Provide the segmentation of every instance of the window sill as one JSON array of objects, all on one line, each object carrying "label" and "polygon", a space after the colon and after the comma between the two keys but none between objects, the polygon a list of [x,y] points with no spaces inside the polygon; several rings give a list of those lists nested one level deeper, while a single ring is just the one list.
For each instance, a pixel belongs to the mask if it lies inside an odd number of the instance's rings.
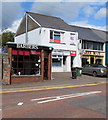
[{"label": "window sill", "polygon": [[35,77],[40,76],[42,75],[12,75],[12,77]]},{"label": "window sill", "polygon": [[52,42],[48,42],[51,43],[57,44],[61,44],[65,45],[67,43],[60,43]]},{"label": "window sill", "polygon": [[51,66],[54,67],[63,67],[61,66]]}]

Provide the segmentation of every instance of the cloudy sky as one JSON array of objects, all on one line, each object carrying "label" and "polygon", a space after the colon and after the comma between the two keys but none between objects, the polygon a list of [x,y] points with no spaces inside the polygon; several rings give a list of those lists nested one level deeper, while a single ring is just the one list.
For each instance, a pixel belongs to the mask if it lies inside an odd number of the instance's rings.
[{"label": "cloudy sky", "polygon": [[108,0],[52,0],[49,2],[50,0],[32,0],[28,2],[27,1],[29,0],[15,0],[15,2],[11,0],[4,0],[4,2],[0,3],[0,10],[2,6],[2,16],[1,15],[2,19],[2,29],[4,29],[6,28],[14,32],[17,30],[18,26],[26,11],[34,12],[47,15],[58,17],[62,18],[64,21],[68,23],[68,24],[81,26],[86,27],[91,27],[97,29],[105,30],[108,23],[106,22],[108,11],[108,7],[106,1]]}]

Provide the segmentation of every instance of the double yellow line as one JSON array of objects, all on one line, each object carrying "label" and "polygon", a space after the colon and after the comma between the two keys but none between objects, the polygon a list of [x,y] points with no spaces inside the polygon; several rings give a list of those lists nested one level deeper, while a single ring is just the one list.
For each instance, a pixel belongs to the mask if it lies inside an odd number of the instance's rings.
[{"label": "double yellow line", "polygon": [[0,93],[9,93],[22,92],[33,91],[46,90],[55,89],[68,88],[79,87],[88,86],[92,86],[104,83],[107,83],[105,82],[100,82],[96,83],[84,84],[79,85],[75,85],[71,86],[69,85],[55,86],[44,86],[40,88],[28,88],[20,89],[22,88],[18,89],[13,90],[15,89],[13,89],[9,90],[5,89],[2,91]]}]

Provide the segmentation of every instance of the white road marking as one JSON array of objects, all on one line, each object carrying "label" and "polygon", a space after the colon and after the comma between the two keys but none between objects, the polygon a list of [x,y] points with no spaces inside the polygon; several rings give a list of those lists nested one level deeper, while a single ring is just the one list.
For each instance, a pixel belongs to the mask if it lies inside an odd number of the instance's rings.
[{"label": "white road marking", "polygon": [[54,101],[65,99],[71,98],[74,97],[84,96],[98,93],[101,93],[103,91],[90,91],[92,92],[87,92],[81,93],[71,94],[59,96],[46,97],[34,99],[31,99],[31,101],[37,101],[37,103],[45,103],[49,102]]},{"label": "white road marking", "polygon": [[20,103],[16,104],[20,106],[23,105],[23,102],[19,102]]}]

